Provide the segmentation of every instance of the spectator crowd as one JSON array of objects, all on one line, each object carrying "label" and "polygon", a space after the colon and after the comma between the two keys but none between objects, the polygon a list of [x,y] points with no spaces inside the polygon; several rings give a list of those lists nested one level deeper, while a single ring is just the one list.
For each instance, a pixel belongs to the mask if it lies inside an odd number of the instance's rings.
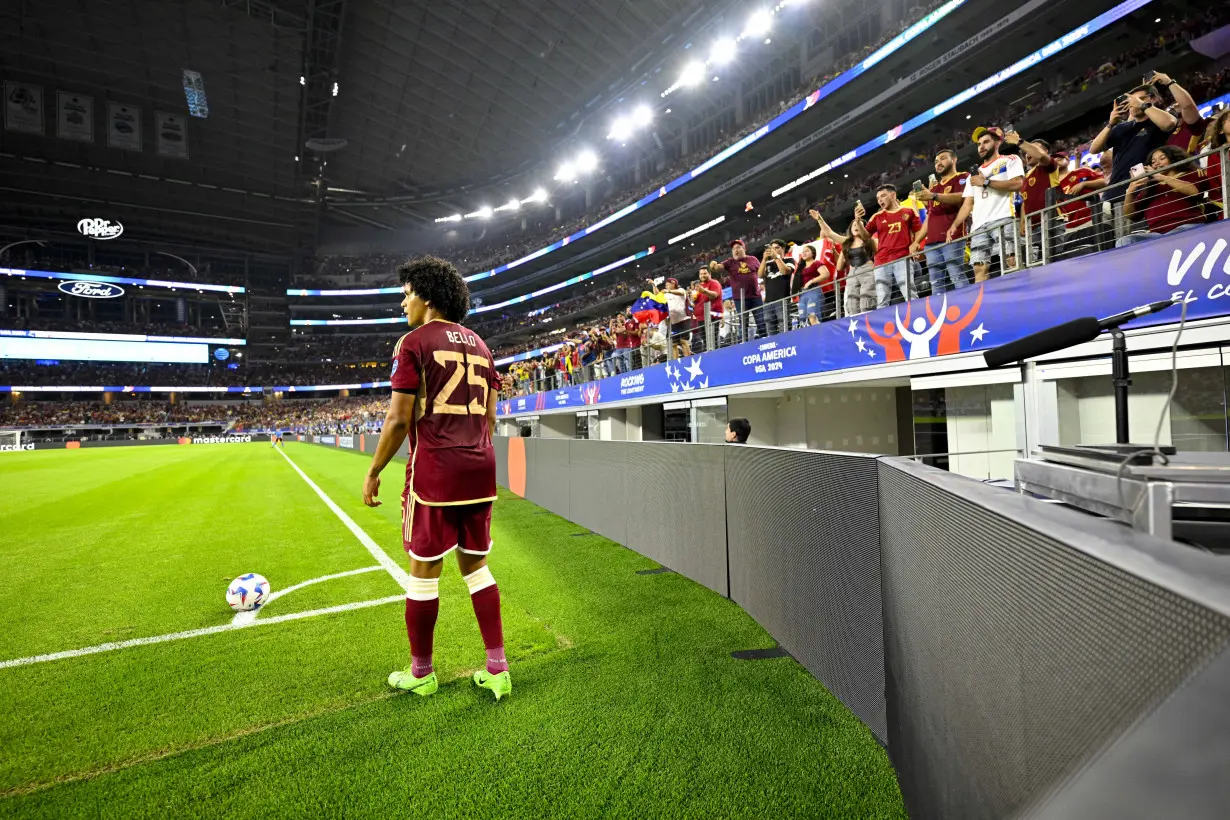
[{"label": "spectator crowd", "polygon": [[157,400],[126,397],[107,403],[103,401],[21,401],[0,406],[0,429],[29,429],[68,428],[80,426],[149,426],[216,425],[235,433],[276,430],[286,433],[323,435],[380,432],[387,407],[387,397],[381,395],[324,399],[294,399],[271,401],[172,403]]}]

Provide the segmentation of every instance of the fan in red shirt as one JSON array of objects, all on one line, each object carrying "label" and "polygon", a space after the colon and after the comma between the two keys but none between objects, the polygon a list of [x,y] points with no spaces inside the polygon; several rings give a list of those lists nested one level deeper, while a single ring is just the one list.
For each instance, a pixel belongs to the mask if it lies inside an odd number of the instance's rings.
[{"label": "fan in red shirt", "polygon": [[1023,236],[1027,237],[1033,260],[1041,259],[1041,212],[1046,206],[1046,192],[1056,186],[1059,177],[1057,167],[1049,153],[1049,145],[1045,140],[1022,141],[1016,132],[1009,132],[1005,137],[1005,143],[1017,144],[1027,170],[1020,193],[1022,200],[1021,215]]},{"label": "fan in red shirt", "polygon": [[1211,122],[1206,134],[1206,140],[1201,151],[1218,151],[1208,157],[1205,172],[1205,182],[1210,204],[1220,216],[1223,212],[1223,203],[1224,195],[1222,180],[1222,152],[1230,142],[1230,108],[1219,113]]},{"label": "fan in red shirt", "polygon": [[1153,170],[1162,172],[1148,177],[1138,176],[1129,184],[1124,202],[1123,213],[1125,217],[1138,217],[1143,209],[1147,232],[1127,234],[1116,241],[1116,248],[1155,238],[1173,231],[1202,225],[1205,221],[1201,195],[1202,176],[1199,167],[1191,162],[1186,152],[1174,146],[1164,145],[1151,152],[1150,165]]},{"label": "fan in red shirt", "polygon": [[1177,147],[1190,154],[1195,154],[1199,145],[1203,141],[1208,122],[1200,114],[1199,109],[1191,95],[1180,85],[1164,73],[1154,72],[1146,84],[1154,86],[1160,95],[1169,94],[1174,103],[1166,109],[1178,122],[1165,143]]},{"label": "fan in red shirt", "polygon": [[403,501],[403,545],[411,558],[405,617],[411,652],[411,665],[388,676],[389,686],[427,696],[439,688],[432,664],[434,628],[439,608],[438,586],[445,555],[457,549],[458,565],[469,589],[487,654],[486,668],[473,674],[474,683],[493,692],[497,700],[512,690],[504,648],[498,588],[486,563],[491,546],[490,531],[492,504],[496,497],[494,450],[491,437],[495,422],[499,380],[489,349],[477,335],[459,324],[469,312],[469,290],[454,266],[444,260],[426,255],[397,267],[403,290],[402,308],[412,329],[396,345],[391,371],[392,397],[373,460],[364,481],[362,496],[367,507],[379,506],[380,473],[408,437],[410,450]]},{"label": "fan in red shirt", "polygon": [[864,241],[868,241],[874,236],[878,245],[874,261],[877,267],[874,272],[876,289],[877,307],[884,307],[889,304],[892,285],[895,280],[903,299],[908,301],[914,294],[910,282],[912,272],[909,257],[919,250],[913,239],[923,224],[916,210],[900,206],[896,188],[892,185],[883,185],[877,191],[876,198],[881,210],[858,230]]},{"label": "fan in red shirt", "polygon": [[692,318],[693,328],[691,348],[694,352],[703,352],[708,344],[705,329],[705,317],[707,312],[711,323],[710,336],[715,332],[723,317],[722,285],[713,279],[708,268],[700,268],[698,280],[693,283],[691,295],[692,299]]},{"label": "fan in red shirt", "polygon": [[810,325],[817,324],[833,310],[832,298],[837,262],[841,249],[840,245],[828,238],[822,238],[813,243],[801,246],[799,263],[801,267],[800,276],[801,286],[798,303],[800,320],[806,317],[806,323]]},{"label": "fan in red shirt", "polygon": [[[955,151],[944,149],[937,152],[934,163],[936,181],[929,190],[915,192],[915,198],[923,202],[930,203],[923,228],[925,233],[925,256],[933,294],[943,293],[951,289],[964,287],[969,284],[969,278],[965,271],[965,244],[962,240],[965,235],[965,224],[957,226],[953,232],[953,242],[948,243],[947,234],[964,201],[963,193],[968,174],[957,170]],[[924,237],[915,235],[915,243]]]},{"label": "fan in red shirt", "polygon": [[1072,167],[1065,151],[1052,154],[1059,177],[1056,187],[1064,200],[1058,209],[1064,221],[1064,231],[1055,258],[1069,258],[1097,251],[1097,242],[1090,203],[1090,194],[1106,186],[1106,181],[1102,174],[1088,167]]}]

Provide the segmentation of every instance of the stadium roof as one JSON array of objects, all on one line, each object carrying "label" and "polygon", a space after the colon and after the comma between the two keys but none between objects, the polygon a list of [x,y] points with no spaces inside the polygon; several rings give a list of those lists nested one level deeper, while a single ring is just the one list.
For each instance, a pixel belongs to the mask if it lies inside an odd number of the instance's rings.
[{"label": "stadium roof", "polygon": [[[402,195],[426,201],[468,189],[493,186],[550,159],[545,151],[574,131],[586,115],[622,87],[620,80],[708,5],[704,0],[517,0],[408,4],[385,0],[353,0],[344,39],[339,94],[331,136],[346,137],[350,145],[330,164],[328,177],[337,184],[375,194]],[[440,216],[439,204],[423,215]]]},{"label": "stadium roof", "polygon": [[[3,225],[32,230],[73,226],[83,215],[123,220],[129,237],[163,241],[184,239],[222,247],[300,247],[315,235],[315,204],[328,187],[407,199],[394,210],[404,228],[439,216],[443,196],[494,186],[550,159],[548,151],[622,91],[682,31],[693,34],[732,0],[507,0],[409,4],[386,0],[184,0],[170,4],[127,0],[42,0],[0,4],[0,72],[5,80],[41,89],[43,134],[0,131]],[[93,142],[57,135],[60,92],[93,98]],[[140,149],[109,146],[109,103],[140,109]],[[156,111],[186,117],[187,159],[160,154]],[[200,73],[208,116],[189,117],[184,70]],[[371,224],[378,218],[370,209],[340,215],[349,224]],[[305,148],[313,140],[346,140],[345,147],[333,152]]]}]

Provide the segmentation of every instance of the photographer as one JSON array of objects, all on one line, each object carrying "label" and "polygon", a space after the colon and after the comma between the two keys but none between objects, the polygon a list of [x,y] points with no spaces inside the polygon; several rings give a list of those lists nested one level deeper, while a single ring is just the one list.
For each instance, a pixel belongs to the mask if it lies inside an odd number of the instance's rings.
[{"label": "photographer", "polygon": [[[1157,89],[1150,85],[1142,85],[1115,99],[1107,125],[1095,136],[1090,145],[1090,153],[1100,153],[1108,148],[1113,150],[1113,160],[1109,182],[1110,186],[1129,180],[1133,166],[1146,163],[1152,151],[1165,143],[1177,126],[1176,118],[1155,104],[1158,97]],[[1112,188],[1107,194],[1108,201],[1119,201],[1124,195],[1124,190]]]},{"label": "photographer", "polygon": [[1173,166],[1191,159],[1182,149],[1169,145],[1164,145],[1154,150],[1150,158],[1151,167],[1156,173],[1146,177],[1147,169],[1139,168],[1127,188],[1123,209],[1124,216],[1130,218],[1143,212],[1148,231],[1123,235],[1116,243],[1116,247],[1123,247],[1156,238],[1168,233],[1205,224],[1200,188],[1201,176],[1199,166],[1189,161],[1177,168]]}]

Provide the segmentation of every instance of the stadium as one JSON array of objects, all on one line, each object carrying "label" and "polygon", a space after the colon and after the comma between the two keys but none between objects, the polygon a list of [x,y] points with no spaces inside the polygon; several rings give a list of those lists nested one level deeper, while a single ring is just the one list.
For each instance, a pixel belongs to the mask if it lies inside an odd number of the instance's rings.
[{"label": "stadium", "polygon": [[0,499],[0,635],[0,815],[7,817],[386,817],[1225,818],[1230,795],[1230,168],[1230,6],[1174,0],[990,3],[985,0],[658,0],[409,4],[378,0],[48,0],[0,6]]}]

